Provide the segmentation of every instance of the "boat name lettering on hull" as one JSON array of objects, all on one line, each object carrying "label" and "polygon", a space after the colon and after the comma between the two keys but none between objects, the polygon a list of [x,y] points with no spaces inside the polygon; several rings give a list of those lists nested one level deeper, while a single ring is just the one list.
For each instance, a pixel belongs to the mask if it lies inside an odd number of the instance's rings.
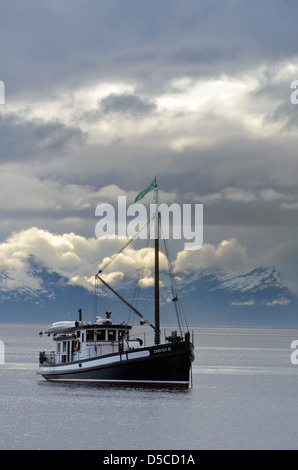
[{"label": "boat name lettering on hull", "polygon": [[172,350],[171,349],[170,347],[167,347],[163,348],[155,349],[153,350],[154,354],[164,353]]}]

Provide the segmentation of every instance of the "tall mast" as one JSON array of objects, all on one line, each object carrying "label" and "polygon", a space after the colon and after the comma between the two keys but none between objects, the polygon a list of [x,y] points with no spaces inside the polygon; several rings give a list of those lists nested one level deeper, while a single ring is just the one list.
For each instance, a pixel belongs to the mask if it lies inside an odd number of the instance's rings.
[{"label": "tall mast", "polygon": [[155,190],[155,203],[156,207],[155,218],[155,343],[156,345],[160,344],[160,310],[159,287],[159,245],[160,229],[159,224],[160,226],[158,207],[158,189],[156,186]]}]

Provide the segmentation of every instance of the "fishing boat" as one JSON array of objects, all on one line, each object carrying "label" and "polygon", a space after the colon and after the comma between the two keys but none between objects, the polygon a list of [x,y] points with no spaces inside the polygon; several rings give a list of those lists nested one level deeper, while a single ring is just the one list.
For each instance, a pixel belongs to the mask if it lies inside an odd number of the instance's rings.
[{"label": "fishing boat", "polygon": [[[141,195],[154,188],[156,210],[154,216],[155,227],[154,254],[154,324],[149,320],[133,305],[108,284],[103,276],[104,267],[100,269],[95,276],[95,281],[104,285],[127,306],[130,310],[140,317],[140,324],[151,331],[152,344],[148,344],[146,336],[141,337],[132,335],[132,325],[127,322],[114,322],[110,311],[105,312],[105,317],[96,316],[93,321],[84,321],[82,317],[82,310],[78,309],[79,315],[77,320],[56,322],[45,328],[40,334],[52,335],[55,346],[54,351],[49,352],[41,351],[39,355],[39,364],[38,373],[45,379],[52,382],[94,384],[104,386],[120,386],[188,389],[191,385],[191,368],[194,356],[193,336],[181,318],[181,314],[178,307],[179,303],[177,292],[172,289],[172,299],[175,306],[178,322],[178,330],[172,330],[161,339],[160,318],[160,297],[159,260],[160,218],[158,210],[158,197],[156,179]],[[174,278],[172,269],[170,267],[170,278]]]}]

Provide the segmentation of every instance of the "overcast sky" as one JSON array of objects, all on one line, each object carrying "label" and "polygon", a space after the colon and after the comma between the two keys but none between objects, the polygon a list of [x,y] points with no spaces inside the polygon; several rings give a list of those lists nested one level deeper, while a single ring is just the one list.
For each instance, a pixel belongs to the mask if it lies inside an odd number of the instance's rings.
[{"label": "overcast sky", "polygon": [[[298,291],[298,243],[297,230],[298,198],[297,127],[298,106],[291,103],[291,82],[298,79],[297,24],[298,4],[296,0],[58,0],[0,0],[0,78],[5,84],[5,104],[0,106],[0,260],[2,272],[11,272],[16,283],[33,283],[28,261],[31,254],[46,266],[86,285],[100,261],[119,245],[102,243],[95,239],[95,207],[102,202],[116,203],[118,195],[127,195],[128,203],[157,176],[163,202],[204,203],[204,246],[196,253],[180,251],[175,260],[176,270],[193,270],[214,265],[231,270],[257,265],[275,266],[293,290]],[[128,260],[112,274],[120,279],[130,265]]]}]

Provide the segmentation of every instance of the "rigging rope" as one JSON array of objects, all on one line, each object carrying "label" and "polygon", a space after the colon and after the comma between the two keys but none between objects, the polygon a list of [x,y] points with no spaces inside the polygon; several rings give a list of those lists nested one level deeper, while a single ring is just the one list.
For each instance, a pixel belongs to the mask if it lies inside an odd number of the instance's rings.
[{"label": "rigging rope", "polygon": [[127,246],[129,246],[136,237],[142,232],[144,228],[148,226],[150,222],[150,220],[146,222],[146,223],[136,235],[128,240],[115,254],[111,256],[107,262],[100,268],[97,274],[102,273],[118,256],[125,250]]},{"label": "rigging rope", "polygon": [[[180,297],[178,294],[178,290],[176,281],[172,265],[169,254],[169,250],[166,242],[166,238],[164,237],[163,236],[164,242],[165,252],[168,264],[169,274],[171,283],[172,301],[174,304],[175,309],[177,318],[177,320],[180,332],[180,335],[183,336],[183,327],[185,326],[188,332],[188,327],[185,315],[183,309],[183,308],[180,302]],[[183,324],[183,320],[184,318],[184,322]],[[161,229],[162,231],[162,226]]]},{"label": "rigging rope", "polygon": [[[182,330],[185,326],[188,332],[188,327],[185,314],[178,295],[178,291],[175,277],[171,261],[170,260],[169,252],[165,237],[163,236],[162,237],[164,241],[165,252],[168,264],[169,273],[171,284],[172,300],[174,304],[175,308],[180,335],[183,336]],[[151,229],[150,224],[154,222],[154,214],[152,218],[147,221],[136,235],[125,242],[123,246],[107,260],[107,261],[98,271],[97,275],[103,272],[139,235],[147,227],[147,235],[149,226],[149,233],[151,233]],[[146,236],[147,242],[146,247],[142,249],[143,253],[142,254],[138,271],[138,280],[142,279],[144,273],[145,263],[148,250],[150,237]],[[136,286],[131,304],[136,308],[139,299],[140,283],[138,282]],[[97,314],[97,303],[96,299],[97,295],[98,280],[95,275],[95,286],[94,309],[95,314]],[[134,313],[130,308],[128,322],[131,314]],[[162,226],[161,228],[161,233],[163,235]]]},{"label": "rigging rope", "polygon": [[[147,240],[146,247],[141,250],[142,251],[141,258],[138,270],[138,275],[137,277],[138,281],[135,287],[133,296],[131,304],[136,308],[138,303],[141,286],[139,281],[143,278],[145,266],[146,259],[148,251],[149,243],[149,239],[147,236]],[[133,314],[132,310],[130,309],[129,317],[130,319],[130,314]],[[129,319],[128,320],[129,323]]]}]

